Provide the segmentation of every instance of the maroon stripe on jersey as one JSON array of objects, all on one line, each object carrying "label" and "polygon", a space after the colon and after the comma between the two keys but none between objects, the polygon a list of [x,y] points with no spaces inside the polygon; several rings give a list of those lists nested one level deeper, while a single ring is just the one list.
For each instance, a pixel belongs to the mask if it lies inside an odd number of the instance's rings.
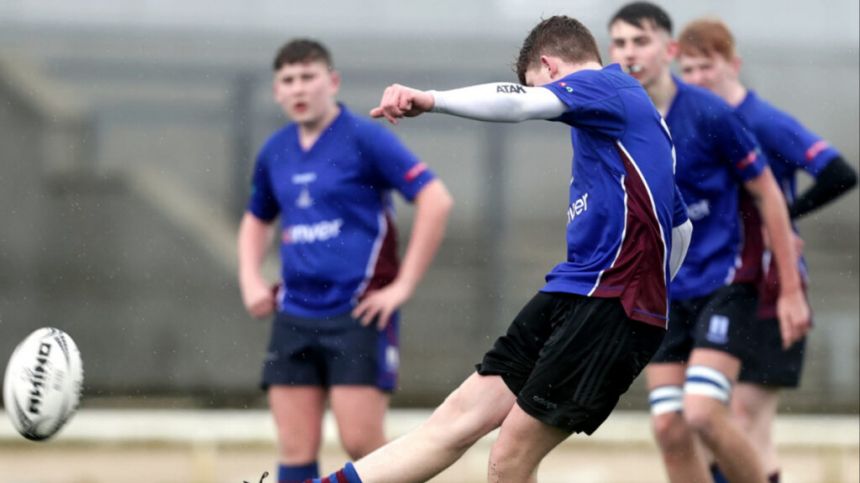
[{"label": "maroon stripe on jersey", "polygon": [[424,162],[420,162],[411,168],[406,174],[404,178],[408,183],[413,181],[424,172],[427,170],[427,166]]},{"label": "maroon stripe on jersey", "polygon": [[748,153],[746,157],[736,163],[736,167],[738,170],[742,170],[751,165],[755,162],[758,157],[756,151],[754,150]]},{"label": "maroon stripe on jersey", "polygon": [[740,248],[740,264],[736,269],[732,283],[759,283],[762,276],[762,259],[764,251],[764,246],[761,217],[753,199],[745,190],[741,190],[739,197],[739,214],[741,219],[742,239],[742,244]]},{"label": "maroon stripe on jersey", "polygon": [[830,147],[828,143],[823,140],[819,140],[806,150],[805,155],[807,162],[810,162],[819,154]]},{"label": "maroon stripe on jersey", "polygon": [[666,248],[663,240],[661,226],[656,214],[646,185],[632,161],[620,146],[618,150],[627,174],[623,180],[626,193],[627,214],[625,232],[620,251],[613,265],[603,272],[598,285],[591,295],[597,297],[618,297],[628,316],[633,319],[663,328],[666,328],[667,296],[665,276],[665,264]]},{"label": "maroon stripe on jersey", "polygon": [[385,220],[387,227],[385,237],[380,248],[374,268],[367,284],[363,291],[359,296],[359,300],[369,293],[389,285],[396,278],[399,268],[399,259],[397,251],[397,240],[398,236],[396,227],[389,213],[385,212]]}]

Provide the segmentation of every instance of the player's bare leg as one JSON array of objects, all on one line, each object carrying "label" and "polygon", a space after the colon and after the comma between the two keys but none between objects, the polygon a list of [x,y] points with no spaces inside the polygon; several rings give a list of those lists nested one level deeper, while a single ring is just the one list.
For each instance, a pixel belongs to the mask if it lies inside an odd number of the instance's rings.
[{"label": "player's bare leg", "polygon": [[736,387],[733,393],[731,405],[732,413],[740,426],[750,438],[768,475],[779,472],[779,463],[777,451],[772,436],[773,423],[777,413],[780,390],[756,384],[740,383]]},{"label": "player's bare leg", "polygon": [[528,414],[515,404],[502,424],[499,436],[492,448],[488,466],[488,482],[492,483],[536,481],[535,474],[540,461],[554,448],[568,437],[568,433],[548,425]]},{"label": "player's bare leg", "polygon": [[277,427],[280,459],[282,464],[292,466],[301,465],[316,461],[321,442],[321,427],[326,393],[323,388],[312,386],[288,386],[274,385],[269,388],[268,393],[269,404]]},{"label": "player's bare leg", "polygon": [[[690,393],[688,382],[684,397],[684,419],[712,453],[720,469],[729,481],[736,483],[755,482],[766,482],[766,477],[757,453],[750,440],[744,433],[731,415],[729,407],[722,401],[710,396]],[[727,378],[730,383],[734,382],[740,369],[740,361],[735,357],[720,351],[709,349],[694,349],[689,360],[690,367],[705,367],[715,370]]]},{"label": "player's bare leg", "polygon": [[499,376],[481,376],[474,373],[436,409],[429,419],[416,429],[378,449],[353,465],[363,481],[374,483],[407,483],[427,481],[460,458],[480,438],[499,426],[514,406],[515,397]]},{"label": "player's bare leg", "polygon": [[681,411],[683,404],[682,390],[685,379],[686,363],[652,363],[647,366],[645,370],[649,390],[654,391],[660,388],[674,388],[677,392],[675,410],[652,414],[652,429],[658,444],[671,483],[710,483],[711,479],[697,436],[687,424]]},{"label": "player's bare leg", "polygon": [[388,395],[373,386],[333,386],[330,391],[330,402],[332,411],[337,422],[341,442],[344,449],[352,460],[358,460],[386,443],[384,431],[384,419],[389,399]]}]

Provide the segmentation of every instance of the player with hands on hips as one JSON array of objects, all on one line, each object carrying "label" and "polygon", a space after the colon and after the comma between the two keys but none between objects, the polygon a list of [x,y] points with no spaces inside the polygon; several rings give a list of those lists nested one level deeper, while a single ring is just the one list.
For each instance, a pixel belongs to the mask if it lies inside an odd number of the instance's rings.
[{"label": "player with hands on hips", "polygon": [[[360,458],[385,442],[383,424],[390,393],[396,388],[399,365],[399,308],[412,296],[441,243],[453,201],[443,183],[381,124],[354,114],[335,100],[341,83],[326,47],[316,41],[298,38],[282,46],[274,60],[273,95],[292,122],[275,132],[260,150],[253,171],[251,196],[240,226],[238,239],[239,277],[243,303],[251,316],[261,319],[274,314],[271,336],[264,363],[262,381],[277,426],[280,458],[277,480],[281,483],[299,482],[318,476],[318,456],[322,435],[322,418],[328,401],[337,424],[341,443],[351,458]],[[395,191],[416,206],[410,239],[401,263],[399,259],[392,195]],[[274,232],[280,252],[281,280],[274,291],[260,270]]]}]

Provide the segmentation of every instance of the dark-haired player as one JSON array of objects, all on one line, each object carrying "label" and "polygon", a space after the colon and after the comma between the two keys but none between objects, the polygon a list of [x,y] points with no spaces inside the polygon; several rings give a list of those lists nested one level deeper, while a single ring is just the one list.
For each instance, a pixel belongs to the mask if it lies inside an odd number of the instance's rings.
[{"label": "dark-haired player", "polygon": [[708,91],[682,82],[671,74],[670,67],[678,46],[672,39],[672,21],[664,10],[649,2],[633,2],[622,7],[609,21],[610,55],[643,85],[670,128],[677,155],[676,181],[686,203],[694,231],[686,261],[671,286],[671,305],[669,329],[663,344],[646,370],[654,430],[671,482],[711,481],[707,465],[696,441],[700,440],[712,453],[731,482],[765,482],[765,473],[750,440],[732,418],[728,405],[754,321],[760,270],[739,264],[746,247],[761,235],[760,228],[745,232],[740,213],[743,198],[756,206],[766,229],[781,278],[778,315],[786,348],[801,339],[809,327],[809,313],[797,268],[797,257],[784,198],[754,138],[726,102]]},{"label": "dark-haired player", "polygon": [[[741,62],[735,51],[735,41],[727,26],[717,19],[701,19],[688,24],[679,36],[679,64],[684,81],[710,90],[728,102],[757,138],[788,203],[791,219],[797,219],[830,202],[849,191],[857,182],[856,172],[827,141],[810,131],[791,116],[775,108],[741,83],[739,78]],[[779,291],[778,271],[767,250],[753,260],[768,267],[759,289],[758,321],[754,325],[750,345],[755,348],[745,355],[731,403],[732,412],[750,436],[761,457],[770,482],[779,482],[779,464],[772,436],[772,425],[776,416],[780,389],[797,387],[800,380],[805,348],[805,338],[786,350],[781,345],[779,323],[776,319],[776,302]],[[796,173],[803,170],[814,178],[814,184],[798,196],[796,186]],[[805,264],[801,258],[801,271],[805,275]]]},{"label": "dark-haired player", "polygon": [[488,482],[534,482],[536,469],[543,456],[574,432],[594,433],[660,345],[666,329],[668,280],[683,258],[690,227],[674,184],[672,142],[662,120],[640,85],[615,66],[603,68],[593,35],[574,18],[555,16],[538,23],[524,41],[516,67],[521,85],[507,83],[485,84],[442,92],[417,90],[397,85],[390,86],[372,115],[391,120],[433,111],[482,120],[514,122],[530,119],[550,119],[570,125],[574,152],[566,213],[568,246],[565,260],[550,271],[545,287],[527,303],[468,379],[445,400],[422,426],[319,482],[424,482],[457,460],[475,441],[497,427],[502,428],[489,457]]},{"label": "dark-haired player", "polygon": [[[276,312],[262,380],[278,430],[280,453],[279,482],[298,482],[317,476],[317,455],[320,447],[322,415],[328,398],[347,454],[357,459],[384,443],[383,421],[390,393],[395,387],[398,368],[398,308],[412,295],[441,242],[452,200],[443,184],[383,126],[353,114],[336,100],[340,79],[324,46],[314,40],[298,39],[283,45],[274,60],[274,98],[292,122],[273,134],[261,149],[254,168],[252,194],[238,234],[239,276],[243,302],[252,316],[262,318]],[[415,222],[402,265],[398,261],[391,194],[395,190],[416,205]],[[282,284],[277,299],[259,270],[271,241],[272,223],[280,217],[277,237],[282,263]]]}]

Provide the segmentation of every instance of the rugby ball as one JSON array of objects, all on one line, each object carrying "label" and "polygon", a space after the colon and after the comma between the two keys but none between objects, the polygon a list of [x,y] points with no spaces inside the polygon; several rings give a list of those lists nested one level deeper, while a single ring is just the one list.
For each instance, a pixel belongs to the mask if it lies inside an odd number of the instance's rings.
[{"label": "rugby ball", "polygon": [[29,440],[42,441],[56,434],[77,410],[83,379],[82,361],[77,346],[68,334],[56,328],[45,327],[34,331],[15,348],[6,367],[3,389],[3,398],[5,410],[16,430]]}]

